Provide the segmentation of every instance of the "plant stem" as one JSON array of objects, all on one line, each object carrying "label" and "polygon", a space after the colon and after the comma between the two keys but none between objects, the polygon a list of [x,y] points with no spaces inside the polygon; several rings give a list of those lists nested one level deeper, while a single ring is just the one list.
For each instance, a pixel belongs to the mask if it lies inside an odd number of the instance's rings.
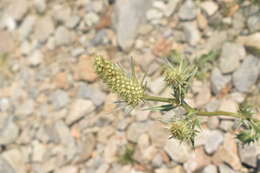
[{"label": "plant stem", "polygon": [[176,100],[173,98],[167,98],[154,96],[146,95],[144,96],[144,100],[151,101],[161,102],[172,103],[176,103]]},{"label": "plant stem", "polygon": [[[223,111],[207,112],[199,111],[196,109],[192,107],[187,103],[184,101],[183,103],[178,106],[180,106],[184,108],[187,112],[196,112],[196,115],[199,116],[209,116],[207,117],[214,116],[225,116],[237,118],[243,119],[247,118],[247,117],[239,113],[236,113]],[[144,100],[150,101],[163,102],[175,104],[177,104],[177,101],[173,98],[167,98],[154,96],[146,95],[144,96]],[[252,118],[250,119],[254,120],[252,121],[259,122],[259,120]]]}]

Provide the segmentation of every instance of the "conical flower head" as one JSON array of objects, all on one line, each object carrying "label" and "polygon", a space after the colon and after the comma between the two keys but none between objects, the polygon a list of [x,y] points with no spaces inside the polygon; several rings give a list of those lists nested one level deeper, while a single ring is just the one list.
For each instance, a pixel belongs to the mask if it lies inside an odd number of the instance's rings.
[{"label": "conical flower head", "polygon": [[115,93],[117,93],[120,98],[127,102],[127,104],[132,105],[130,106],[135,106],[143,100],[144,94],[144,88],[138,81],[135,76],[133,76],[129,77],[119,66],[105,59],[101,56],[97,56],[95,59],[95,68],[96,72],[103,81],[103,82],[107,84],[110,89]]}]

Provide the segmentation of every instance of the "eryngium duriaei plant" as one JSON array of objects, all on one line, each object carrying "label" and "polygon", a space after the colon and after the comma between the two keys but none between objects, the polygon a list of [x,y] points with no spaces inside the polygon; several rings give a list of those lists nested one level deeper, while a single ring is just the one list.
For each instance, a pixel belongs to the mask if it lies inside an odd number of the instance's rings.
[{"label": "eryngium duriaei plant", "polygon": [[95,70],[98,75],[103,81],[103,82],[107,84],[109,88],[128,104],[134,107],[138,105],[143,99],[144,95],[144,87],[138,81],[135,76],[136,75],[129,76],[116,64],[113,63],[108,60],[105,59],[101,56],[96,56],[94,66],[95,64]]}]

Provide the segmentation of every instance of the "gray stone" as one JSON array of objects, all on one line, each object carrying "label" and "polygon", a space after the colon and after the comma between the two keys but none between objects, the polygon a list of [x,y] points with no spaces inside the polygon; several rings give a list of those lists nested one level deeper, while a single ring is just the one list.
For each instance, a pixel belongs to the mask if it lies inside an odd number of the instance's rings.
[{"label": "gray stone", "polygon": [[96,145],[96,140],[94,136],[90,133],[89,133],[85,135],[84,136],[80,143],[79,144],[79,161],[84,161],[88,159],[91,155]]},{"label": "gray stone", "polygon": [[205,1],[200,4],[200,5],[205,12],[206,10],[206,12],[208,16],[212,16],[218,9],[218,7],[217,3],[216,3],[213,1]]},{"label": "gray stone", "polygon": [[156,9],[149,9],[146,14],[147,19],[150,20],[157,20],[163,17],[163,14],[160,10]]},{"label": "gray stone", "polygon": [[78,169],[80,169],[76,166],[68,165],[70,166],[67,166],[57,169],[58,170],[54,172],[58,173],[78,173]]},{"label": "gray stone", "polygon": [[51,17],[49,16],[43,16],[45,17],[41,17],[36,20],[34,32],[34,39],[35,39],[41,42],[45,42],[54,31],[55,27],[54,29],[54,22],[53,22]]},{"label": "gray stone", "polygon": [[211,78],[211,87],[214,94],[219,94],[219,92],[226,87],[227,87],[227,85],[231,82],[231,78],[233,78],[229,75],[222,75],[222,74],[218,68],[214,68],[212,71]]},{"label": "gray stone", "polygon": [[174,12],[175,12],[176,8],[181,1],[182,0],[176,0],[172,1],[168,1],[168,2],[164,11],[164,15],[167,17],[171,16]]},{"label": "gray stone", "polygon": [[242,44],[247,47],[254,48],[258,50],[260,50],[260,32],[258,32],[248,35],[244,36],[240,36],[237,38],[237,42]]},{"label": "gray stone", "polygon": [[138,139],[141,135],[147,131],[147,124],[139,122],[135,123],[133,123],[129,126],[126,135],[127,133],[127,137],[129,141],[137,143]]},{"label": "gray stone", "polygon": [[64,107],[69,103],[70,99],[68,95],[65,91],[61,90],[57,90],[55,91],[54,91],[50,97],[50,100],[53,106],[56,110],[60,109]]},{"label": "gray stone", "polygon": [[60,141],[61,145],[62,143],[61,150],[67,151],[63,153],[65,158],[66,158],[66,161],[72,160],[77,152],[77,148],[76,143],[70,132],[70,130],[66,124],[62,121],[57,121],[55,124],[55,130],[57,131]]},{"label": "gray stone", "polygon": [[33,141],[32,142],[32,161],[37,162],[41,162],[46,160],[44,160],[44,156],[46,153],[47,149],[47,145],[45,145],[35,140]]},{"label": "gray stone", "polygon": [[58,27],[55,33],[54,37],[55,41],[55,45],[58,46],[68,45],[68,44],[72,42],[73,38],[73,37],[72,33],[63,26],[59,26],[61,27]]},{"label": "gray stone", "polygon": [[196,18],[198,11],[197,7],[196,6],[192,0],[186,0],[184,4],[181,6],[178,14],[180,19],[183,20],[192,20]]},{"label": "gray stone", "polygon": [[6,98],[0,98],[0,112],[5,112],[9,111],[11,107],[10,100]]},{"label": "gray stone", "polygon": [[66,21],[70,18],[71,14],[71,9],[67,7],[63,6],[59,4],[59,5],[54,6],[53,9],[53,17],[57,22],[62,23],[66,23]]},{"label": "gray stone", "polygon": [[72,16],[66,21],[65,25],[67,25],[65,26],[71,29],[75,28],[79,23],[80,21],[80,17],[78,16]]},{"label": "gray stone", "polygon": [[207,123],[207,124],[209,128],[210,129],[214,129],[218,128],[219,124],[219,118],[217,117],[209,117]]},{"label": "gray stone", "polygon": [[175,139],[169,139],[166,144],[164,148],[164,149],[168,155],[169,155],[171,159],[177,162],[182,163],[186,162],[190,157],[190,152],[191,154],[192,149],[190,145],[185,143],[180,143],[180,141]]},{"label": "gray stone", "polygon": [[257,158],[260,153],[260,148],[256,146],[257,144],[255,143],[253,143],[249,145],[241,145],[240,143],[239,148],[239,154],[241,162],[247,165],[252,167],[256,167],[257,165]]},{"label": "gray stone", "polygon": [[218,173],[217,168],[215,165],[206,165],[208,166],[204,167],[201,173]]},{"label": "gray stone", "polygon": [[41,51],[37,50],[35,51],[30,55],[29,54],[28,61],[29,65],[33,67],[35,67],[39,65],[43,62],[43,55]]},{"label": "gray stone", "polygon": [[223,45],[221,54],[220,59],[220,70],[224,73],[229,73],[234,71],[239,67],[240,63],[241,60],[245,58],[246,54],[244,47],[238,44],[234,43],[233,43],[228,42]]},{"label": "gray stone", "polygon": [[70,125],[75,122],[81,119],[82,117],[87,115],[93,111],[94,111],[95,107],[93,103],[91,101],[83,99],[78,99],[74,101],[71,106],[70,109],[69,113],[66,118],[66,123]]},{"label": "gray stone", "polygon": [[254,15],[249,17],[247,21],[247,25],[251,33],[252,32],[260,31],[260,14],[256,15]]},{"label": "gray stone", "polygon": [[3,173],[16,173],[14,169],[12,167],[7,161],[0,156],[0,172]]},{"label": "gray stone", "polygon": [[231,120],[221,120],[220,127],[221,129],[225,131],[229,131],[232,130],[233,126],[234,126],[234,122]]},{"label": "gray stone", "polygon": [[223,135],[220,131],[216,130],[214,130],[210,131],[212,130],[208,131],[208,134],[204,137],[206,138],[205,141],[204,147],[206,152],[209,154],[213,154],[218,148],[223,141],[224,139]]},{"label": "gray stone", "polygon": [[14,123],[13,118],[13,117],[3,114],[0,117],[0,145],[5,145],[10,144],[14,142],[15,142],[19,134],[19,130],[18,126]]},{"label": "gray stone", "polygon": [[44,11],[45,11],[47,6],[46,1],[47,0],[34,0],[34,4],[35,8],[36,9],[38,13],[44,13]]},{"label": "gray stone", "polygon": [[252,86],[256,81],[258,77],[259,71],[260,73],[259,66],[259,61],[256,57],[252,56],[247,56],[245,60],[244,60],[242,64],[237,71],[234,72],[233,77],[233,82],[236,89],[241,92],[248,92]]},{"label": "gray stone", "polygon": [[107,35],[107,33],[105,29],[101,29],[103,30],[99,30],[96,34],[93,40],[91,41],[92,45],[96,46],[103,43],[103,42]]},{"label": "gray stone", "polygon": [[28,99],[26,100],[21,104],[17,107],[15,113],[18,118],[24,118],[32,114],[34,110],[35,104],[33,100],[32,99]]},{"label": "gray stone", "polygon": [[151,91],[156,94],[159,94],[161,91],[162,93],[162,91],[165,87],[164,77],[160,77],[156,79],[151,82],[150,87]]},{"label": "gray stone", "polygon": [[37,19],[33,16],[27,16],[20,27],[18,31],[19,33],[20,40],[23,41],[27,39],[33,30],[33,27],[35,23],[35,19]]},{"label": "gray stone", "polygon": [[87,27],[91,27],[99,21],[99,17],[96,13],[92,12],[87,13],[84,17],[84,22]]},{"label": "gray stone", "polygon": [[212,99],[205,107],[206,110],[210,112],[216,111],[219,107],[220,105],[220,101],[216,99]]},{"label": "gray stone", "polygon": [[6,13],[12,18],[18,21],[21,21],[23,17],[24,17],[28,10],[30,5],[29,1],[25,0],[21,0],[17,1],[15,0],[11,0],[10,3],[9,7],[7,9]]},{"label": "gray stone", "polygon": [[200,40],[201,36],[196,22],[187,22],[183,24],[183,26],[185,37],[189,44],[193,46],[196,46]]},{"label": "gray stone", "polygon": [[21,151],[18,149],[14,149],[16,148],[9,150],[8,150],[2,153],[3,160],[4,158],[10,165],[13,169],[15,173],[26,173],[26,167],[25,163],[24,158]]},{"label": "gray stone", "polygon": [[224,164],[220,164],[219,167],[219,173],[236,173],[233,169]]},{"label": "gray stone", "polygon": [[136,36],[139,25],[145,18],[146,11],[148,10],[151,5],[152,0],[117,0],[115,5],[114,24],[114,25],[116,29],[116,33],[119,46],[124,50],[128,50],[133,46],[134,40]]},{"label": "gray stone", "polygon": [[105,94],[105,93],[96,87],[92,86],[90,86],[82,82],[81,84],[80,82],[78,93],[77,92],[78,97],[86,99],[91,99],[91,100],[96,106],[100,106],[104,103],[106,95]]}]

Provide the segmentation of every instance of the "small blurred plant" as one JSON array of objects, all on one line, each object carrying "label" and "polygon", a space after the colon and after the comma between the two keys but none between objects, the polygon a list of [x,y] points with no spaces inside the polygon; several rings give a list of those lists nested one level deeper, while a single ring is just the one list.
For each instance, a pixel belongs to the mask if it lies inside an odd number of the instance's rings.
[{"label": "small blurred plant", "polygon": [[124,165],[127,164],[133,164],[135,161],[133,157],[134,151],[134,146],[130,144],[129,144],[124,147],[126,148],[123,148],[123,151],[121,155],[119,155],[119,163],[124,164]]},{"label": "small blurred plant", "polygon": [[[132,74],[128,75],[122,68],[100,56],[96,56],[95,61],[95,68],[98,75],[108,86],[113,92],[117,93],[120,98],[128,105],[134,108],[139,104],[150,101],[167,103],[166,104],[159,106],[147,108],[152,111],[169,111],[181,107],[185,110],[185,114],[181,116],[181,119],[173,119],[163,123],[166,123],[171,134],[170,138],[175,138],[181,141],[191,143],[193,146],[195,137],[199,131],[200,124],[198,116],[226,116],[238,118],[240,121],[240,131],[236,138],[245,144],[257,141],[260,136],[260,121],[254,118],[253,117],[252,108],[246,105],[241,105],[238,113],[219,111],[211,112],[207,112],[191,107],[184,99],[188,90],[193,77],[197,75],[198,69],[204,68],[205,64],[209,63],[216,59],[217,55],[213,52],[204,55],[193,65],[189,63],[179,54],[173,51],[171,56],[167,57],[167,63],[162,66],[164,79],[168,87],[172,88],[172,97],[168,98],[148,95],[146,92],[146,88],[143,84],[144,79],[139,83],[135,75],[133,62],[132,65]],[[132,150],[128,149],[123,156],[124,160],[131,160]]]},{"label": "small blurred plant", "polygon": [[204,79],[208,73],[212,68],[213,63],[214,63],[219,56],[219,52],[215,51],[212,51],[212,50],[207,53],[200,56],[199,58],[195,59],[194,63],[197,68],[198,68],[198,72],[196,73],[195,77],[200,80]]}]

